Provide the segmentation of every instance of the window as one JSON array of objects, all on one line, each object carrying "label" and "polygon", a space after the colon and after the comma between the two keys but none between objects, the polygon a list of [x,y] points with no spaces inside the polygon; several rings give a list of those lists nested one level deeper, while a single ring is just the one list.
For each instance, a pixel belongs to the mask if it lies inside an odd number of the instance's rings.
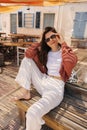
[{"label": "window", "polygon": [[40,12],[36,12],[36,28],[40,28]]},{"label": "window", "polygon": [[47,27],[48,26],[54,27],[54,25],[55,13],[45,13],[44,16],[43,28]]},{"label": "window", "polygon": [[24,27],[31,28],[35,27],[34,26],[34,14],[32,13],[25,13],[24,16]]},{"label": "window", "polygon": [[74,21],[73,32],[72,37],[75,38],[84,38],[85,29],[87,24],[87,12],[76,12]]},{"label": "window", "polygon": [[18,27],[22,27],[22,12],[18,12]]},{"label": "window", "polygon": [[10,32],[13,33],[17,33],[17,14],[16,13],[14,14],[10,14]]}]

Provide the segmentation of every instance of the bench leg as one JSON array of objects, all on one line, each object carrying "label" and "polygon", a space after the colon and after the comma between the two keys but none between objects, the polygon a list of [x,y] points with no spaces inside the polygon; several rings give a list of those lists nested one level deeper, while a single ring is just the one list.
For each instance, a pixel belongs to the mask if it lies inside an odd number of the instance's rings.
[{"label": "bench leg", "polygon": [[3,71],[3,68],[1,66],[0,69],[0,75]]},{"label": "bench leg", "polygon": [[19,110],[19,112],[20,124],[21,125],[24,127],[25,127],[25,124],[26,112],[24,111],[20,108],[18,108]]}]

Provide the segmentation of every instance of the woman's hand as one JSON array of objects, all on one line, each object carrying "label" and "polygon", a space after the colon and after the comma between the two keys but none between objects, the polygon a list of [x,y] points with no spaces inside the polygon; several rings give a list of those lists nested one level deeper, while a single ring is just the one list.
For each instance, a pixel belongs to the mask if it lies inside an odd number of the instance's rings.
[{"label": "woman's hand", "polygon": [[59,43],[61,44],[65,42],[63,36],[61,34],[58,33],[56,34],[58,42]]}]

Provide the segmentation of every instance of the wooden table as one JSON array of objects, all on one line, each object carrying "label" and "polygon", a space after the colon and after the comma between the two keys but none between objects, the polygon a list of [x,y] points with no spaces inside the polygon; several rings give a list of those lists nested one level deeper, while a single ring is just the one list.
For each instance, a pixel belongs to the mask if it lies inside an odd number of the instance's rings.
[{"label": "wooden table", "polygon": [[[29,46],[34,43],[35,44],[35,42],[3,42],[1,43],[1,49],[3,54],[7,57],[8,54],[11,59],[13,58],[13,59],[16,59],[16,57],[19,57],[19,56],[17,56],[18,53],[17,53],[18,51],[17,51],[18,50],[17,47],[27,48]],[[19,63],[17,62],[17,63]],[[11,57],[12,57],[12,58]],[[18,59],[18,58],[17,59]],[[17,60],[18,61],[18,60]]]},{"label": "wooden table", "polygon": [[82,39],[76,38],[71,38],[71,44],[73,47],[82,48],[86,49],[87,47],[87,38]]},{"label": "wooden table", "polygon": [[30,34],[25,34],[25,39],[26,41],[30,41],[35,42],[37,40],[35,39],[40,39],[40,35]]},{"label": "wooden table", "polygon": [[3,42],[2,45],[5,46],[10,46],[8,47],[17,46],[15,47],[19,46],[23,46],[23,44],[22,43],[18,43],[8,42]]},{"label": "wooden table", "polygon": [[40,35],[30,34],[14,34],[12,33],[7,35],[11,37],[11,41],[14,42],[18,42],[20,38],[21,40],[22,38],[23,42],[28,42],[30,42],[28,41],[35,42],[37,40],[35,39],[40,39]]},{"label": "wooden table", "polygon": [[11,41],[14,42],[18,42],[19,39],[23,39],[24,42],[25,36],[24,34],[17,34],[19,33],[15,34],[12,33],[7,35],[11,37]]},{"label": "wooden table", "polygon": [[16,59],[17,51],[17,46],[23,46],[23,44],[19,43],[8,42],[4,42],[2,43],[1,44],[1,48],[2,52],[4,55],[5,59],[9,59],[13,60],[14,59],[15,60]]},{"label": "wooden table", "polygon": [[[2,41],[6,39],[6,33],[4,32],[0,32],[0,41]],[[3,35],[4,35],[4,36],[3,37]]]},{"label": "wooden table", "polygon": [[4,34],[5,35],[7,33],[3,32],[0,32],[0,38],[2,34],[3,35]]},{"label": "wooden table", "polygon": [[17,46],[15,47],[20,46],[26,46],[37,43],[35,42],[8,42],[2,41],[4,42],[0,42],[2,46]]}]

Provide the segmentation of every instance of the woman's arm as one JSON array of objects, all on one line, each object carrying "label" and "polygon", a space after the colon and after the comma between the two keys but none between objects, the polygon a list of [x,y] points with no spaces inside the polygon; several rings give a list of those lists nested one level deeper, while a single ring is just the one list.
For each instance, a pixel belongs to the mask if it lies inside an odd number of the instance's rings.
[{"label": "woman's arm", "polygon": [[39,59],[39,53],[40,47],[40,43],[35,43],[30,46],[29,47],[26,51],[25,54],[26,57],[29,58],[33,59],[36,64],[42,73],[46,73],[46,69],[41,63]]},{"label": "woman's arm", "polygon": [[36,56],[39,51],[40,43],[34,43],[30,46],[29,46],[25,53],[25,56],[28,58],[32,58],[32,59]]},{"label": "woman's arm", "polygon": [[[62,67],[65,75],[67,79],[70,77],[72,71],[76,64],[78,60],[77,56],[76,55],[70,47],[64,42],[63,44],[62,42],[62,60],[63,58],[62,63]],[[61,70],[61,72],[62,72],[62,71]]]},{"label": "woman's arm", "polygon": [[62,62],[60,71],[61,77],[65,80],[63,81],[67,81],[68,80],[70,76],[72,71],[76,64],[78,59],[76,55],[73,51],[67,44],[64,40],[63,36],[60,34],[56,33],[57,38],[58,42],[61,46],[62,52]]}]

